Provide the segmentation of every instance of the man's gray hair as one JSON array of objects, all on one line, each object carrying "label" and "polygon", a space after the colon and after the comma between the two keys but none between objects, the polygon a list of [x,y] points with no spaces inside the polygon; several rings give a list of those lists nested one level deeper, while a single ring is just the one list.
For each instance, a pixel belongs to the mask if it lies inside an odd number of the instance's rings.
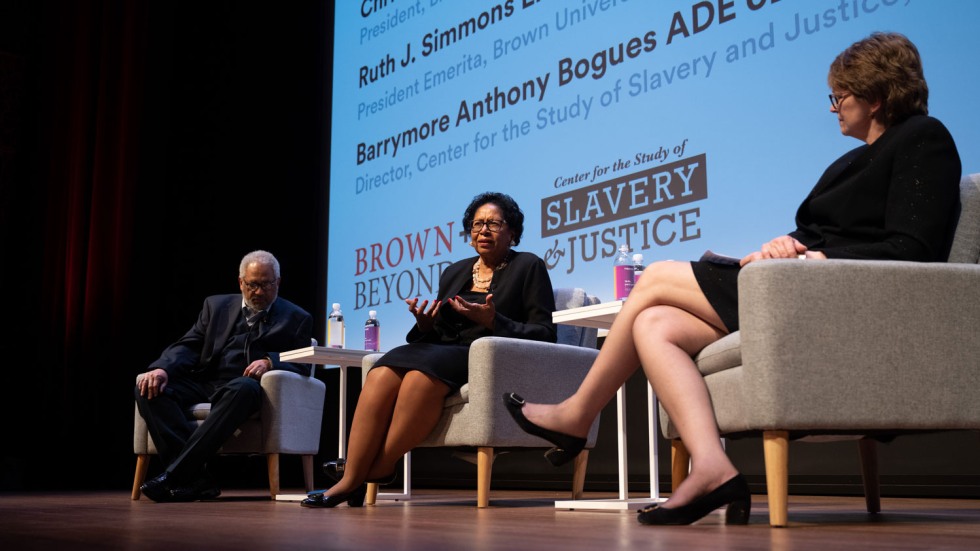
[{"label": "man's gray hair", "polygon": [[269,252],[262,250],[257,250],[249,253],[244,256],[241,261],[239,271],[239,277],[244,279],[247,266],[253,263],[257,263],[263,265],[271,266],[273,270],[276,279],[280,279],[280,265],[277,259]]}]

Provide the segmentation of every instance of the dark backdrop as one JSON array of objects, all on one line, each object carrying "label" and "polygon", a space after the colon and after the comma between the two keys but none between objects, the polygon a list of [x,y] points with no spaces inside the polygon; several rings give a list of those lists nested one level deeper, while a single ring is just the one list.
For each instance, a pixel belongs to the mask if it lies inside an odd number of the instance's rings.
[{"label": "dark backdrop", "polygon": [[0,284],[6,304],[4,315],[0,489],[126,488],[132,478],[132,389],[134,378],[170,343],[190,328],[206,294],[237,292],[238,261],[248,251],[261,248],[275,253],[283,266],[282,295],[313,313],[323,303],[324,272],[317,259],[325,244],[329,98],[327,82],[333,7],[331,2],[151,1],[85,0],[6,0],[0,4],[0,225],[3,257]]}]

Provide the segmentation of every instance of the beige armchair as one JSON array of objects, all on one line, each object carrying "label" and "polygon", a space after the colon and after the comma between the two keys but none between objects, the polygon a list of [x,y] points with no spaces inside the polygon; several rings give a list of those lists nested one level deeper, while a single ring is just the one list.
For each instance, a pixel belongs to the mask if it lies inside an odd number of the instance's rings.
[{"label": "beige armchair", "polygon": [[[483,508],[488,507],[492,465],[495,450],[507,449],[550,448],[551,444],[520,429],[507,412],[502,401],[504,392],[515,392],[537,402],[559,402],[574,392],[590,368],[596,356],[596,329],[558,326],[558,344],[499,337],[485,337],[473,342],[469,355],[469,382],[445,400],[443,415],[437,426],[420,447],[456,447],[477,450],[477,506]],[[572,498],[577,500],[582,494],[589,450],[596,444],[599,418],[591,426],[586,447],[574,461]],[[598,303],[598,298],[588,296],[582,289],[555,289],[558,310]],[[364,357],[362,366],[365,372],[380,358],[381,353]],[[378,488],[370,484],[367,503],[372,504]]]},{"label": "beige armchair", "polygon": [[[732,436],[762,434],[771,526],[786,526],[788,518],[788,440],[825,435],[859,438],[867,508],[870,513],[880,510],[875,436],[892,436],[925,431],[980,429],[980,339],[977,335],[980,319],[980,173],[961,181],[962,209],[948,263],[930,263],[832,260],[822,261],[775,260],[749,264],[739,277],[740,330],[708,346],[695,358],[707,384],[721,434]],[[674,485],[686,475],[689,456],[679,440],[674,440]],[[677,439],[679,434],[661,407],[661,428],[666,438]]]},{"label": "beige armchair", "polygon": [[[312,366],[310,375],[302,375],[287,371],[271,371],[264,374],[261,379],[263,398],[260,412],[251,418],[224,445],[219,453],[226,454],[266,454],[270,492],[272,500],[279,492],[279,454],[294,454],[302,456],[302,466],[306,491],[313,491],[313,459],[318,450],[326,384],[312,376]],[[146,476],[151,454],[158,453],[138,409],[135,414],[134,453],[138,456],[131,498],[138,501],[141,494],[140,487]],[[191,412],[200,424],[210,412],[210,402],[194,405]],[[143,375],[137,376],[137,383]]]}]

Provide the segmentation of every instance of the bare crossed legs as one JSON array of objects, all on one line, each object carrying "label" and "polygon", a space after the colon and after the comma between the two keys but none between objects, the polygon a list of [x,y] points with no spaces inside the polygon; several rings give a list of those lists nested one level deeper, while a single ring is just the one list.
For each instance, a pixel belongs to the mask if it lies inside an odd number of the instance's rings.
[{"label": "bare crossed legs", "polygon": [[528,420],[542,427],[584,438],[596,416],[637,368],[642,367],[656,394],[676,426],[686,447],[690,451],[692,464],[690,475],[673,493],[665,506],[671,508],[682,506],[714,489],[738,474],[722,448],[706,386],[692,359],[703,347],[727,334],[724,325],[702,292],[694,276],[690,263],[669,261],[655,263],[646,269],[614,322],[593,366],[576,392],[558,405],[526,403],[522,411]]}]

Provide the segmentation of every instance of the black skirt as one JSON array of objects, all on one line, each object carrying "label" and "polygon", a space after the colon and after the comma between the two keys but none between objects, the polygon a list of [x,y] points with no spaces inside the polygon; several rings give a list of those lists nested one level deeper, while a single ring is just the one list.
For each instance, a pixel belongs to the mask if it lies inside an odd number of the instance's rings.
[{"label": "black skirt", "polygon": [[418,342],[399,346],[386,353],[375,363],[376,367],[385,366],[404,369],[421,371],[441,381],[450,387],[451,392],[455,392],[468,381],[468,361],[469,345]]},{"label": "black skirt", "polygon": [[695,277],[702,291],[730,333],[739,330],[737,278],[741,267],[737,265],[729,265],[703,261],[691,261]]},{"label": "black skirt", "polygon": [[[429,340],[411,343],[397,347],[386,353],[376,362],[375,366],[385,366],[409,370],[421,371],[441,381],[450,387],[450,393],[457,391],[460,387],[468,382],[468,357],[470,344],[479,337],[492,334],[487,328],[478,325],[458,313],[447,305],[441,310],[437,319],[435,331]],[[481,303],[485,302],[487,293],[464,291],[459,294],[465,301]]]}]

